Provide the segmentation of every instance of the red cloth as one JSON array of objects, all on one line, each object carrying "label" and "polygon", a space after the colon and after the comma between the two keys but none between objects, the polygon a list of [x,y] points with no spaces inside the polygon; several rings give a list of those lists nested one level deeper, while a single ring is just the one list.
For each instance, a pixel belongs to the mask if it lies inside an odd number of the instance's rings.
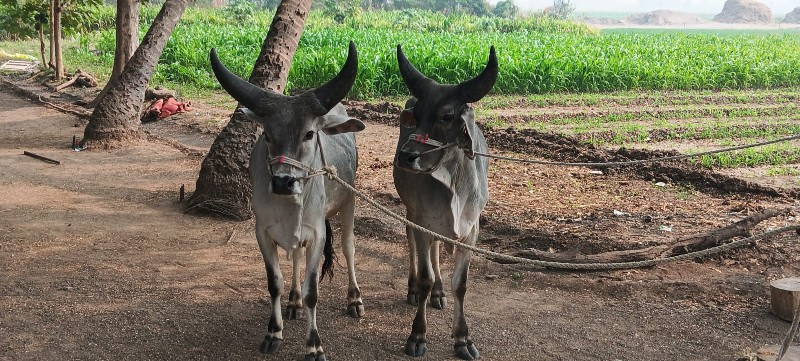
[{"label": "red cloth", "polygon": [[177,113],[179,113],[191,110],[191,102],[184,102],[186,103],[179,102],[173,98],[170,97],[165,100],[161,99],[156,100],[150,107],[147,112],[150,117],[156,118],[165,118]]}]

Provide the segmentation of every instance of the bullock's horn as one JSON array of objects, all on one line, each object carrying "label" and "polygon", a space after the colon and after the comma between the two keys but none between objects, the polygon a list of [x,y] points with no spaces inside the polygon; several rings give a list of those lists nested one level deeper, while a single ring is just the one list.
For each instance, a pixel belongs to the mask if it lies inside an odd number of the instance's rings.
[{"label": "bullock's horn", "polygon": [[357,51],[354,42],[350,41],[349,45],[348,56],[340,72],[331,80],[319,87],[313,90],[313,92],[320,104],[326,109],[322,116],[338,104],[347,94],[353,85],[356,78],[358,67],[358,60]]},{"label": "bullock's horn", "polygon": [[429,84],[436,84],[436,82],[427,77],[415,68],[406,57],[403,52],[400,44],[397,45],[397,56],[399,69],[402,77],[406,85],[414,97],[420,98],[424,94],[426,89]]},{"label": "bullock's horn", "polygon": [[488,62],[484,69],[480,74],[473,78],[463,82],[458,85],[460,99],[467,103],[475,102],[481,99],[491,90],[497,79],[498,75],[498,62],[497,60],[494,46],[491,46]]},{"label": "bullock's horn", "polygon": [[210,54],[211,65],[214,73],[221,86],[236,100],[245,106],[253,109],[257,108],[258,103],[265,95],[264,90],[242,79],[228,70],[220,61],[214,48],[212,48]]}]

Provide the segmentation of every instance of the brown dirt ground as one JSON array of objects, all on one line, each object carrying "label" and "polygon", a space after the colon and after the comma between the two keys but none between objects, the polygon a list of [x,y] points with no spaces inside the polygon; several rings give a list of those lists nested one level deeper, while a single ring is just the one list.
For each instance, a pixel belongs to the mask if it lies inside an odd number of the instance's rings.
[{"label": "brown dirt ground", "polygon": [[[0,336],[0,360],[69,359],[301,359],[305,321],[287,321],[283,351],[273,356],[262,356],[256,351],[266,329],[268,304],[263,265],[252,231],[252,223],[183,215],[177,200],[181,183],[190,193],[202,158],[189,156],[171,146],[156,142],[144,142],[112,151],[73,152],[67,148],[73,135],[82,135],[81,121],[0,91]],[[497,264],[480,257],[474,257],[466,305],[472,336],[485,360],[731,360],[747,356],[762,345],[778,343],[789,325],[770,314],[767,281],[799,273],[798,246],[787,237],[696,262],[685,262],[639,270],[573,273]],[[719,191],[677,181],[660,188],[646,177],[629,172],[590,173],[584,168],[554,168],[493,162],[490,177],[492,199],[483,217],[482,246],[510,253],[526,248],[587,253],[647,246],[729,223],[763,207],[793,202],[786,198]],[[407,270],[403,229],[360,201],[356,223],[358,274],[368,315],[357,321],[345,316],[346,277],[342,272],[321,286],[319,310],[320,333],[330,360],[408,359],[402,351],[415,309],[405,304]],[[368,118],[368,128],[359,135],[360,164],[358,184],[400,212],[401,208],[390,177],[396,128]],[[451,359],[450,308],[429,313],[429,353],[426,359]],[[62,161],[58,167],[22,155],[24,149]],[[169,119],[151,131],[180,132]],[[784,216],[758,228],[779,226],[794,220]],[[451,258],[443,256],[443,274],[448,278]],[[208,141],[197,135],[194,146],[200,148]],[[661,225],[672,226],[673,232],[658,231]],[[613,216],[614,209],[630,215]],[[189,140],[192,129],[180,134]]]}]

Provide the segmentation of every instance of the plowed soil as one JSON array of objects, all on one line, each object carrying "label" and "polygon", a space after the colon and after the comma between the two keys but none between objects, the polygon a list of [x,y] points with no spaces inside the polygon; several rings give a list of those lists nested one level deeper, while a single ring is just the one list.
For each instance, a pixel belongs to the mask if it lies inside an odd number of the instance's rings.
[{"label": "plowed soil", "polygon": [[[300,360],[303,356],[304,320],[286,322],[284,347],[277,355],[263,356],[257,350],[266,330],[269,307],[263,264],[253,233],[253,223],[182,214],[177,192],[182,184],[191,192],[202,159],[162,142],[144,141],[118,150],[73,152],[68,148],[73,135],[82,135],[83,121],[0,91],[0,335],[0,360],[79,359],[83,360],[218,359]],[[768,281],[799,273],[798,245],[793,237],[785,236],[710,258],[637,270],[574,273],[500,264],[475,256],[471,268],[466,307],[471,334],[485,360],[732,360],[750,357],[759,346],[778,343],[790,325],[769,312]],[[585,168],[533,166],[494,160],[490,167],[491,200],[482,218],[481,247],[512,254],[529,248],[585,254],[653,245],[728,224],[763,208],[796,203],[796,193],[759,186],[681,163],[597,173]],[[356,214],[357,269],[367,315],[358,321],[345,316],[346,276],[341,267],[332,281],[321,283],[318,318],[323,345],[330,360],[410,359],[402,354],[415,309],[405,303],[407,262],[404,228],[361,201]],[[391,181],[391,161],[398,131],[391,119],[397,109],[390,104],[351,105],[368,126],[359,136],[360,167],[357,184],[382,202],[402,213],[403,209]],[[654,154],[646,151],[610,151],[587,146],[568,138],[529,131],[486,130],[492,152],[507,154],[523,153],[552,160],[575,161],[637,159]],[[428,360],[452,359],[451,307],[429,311]],[[192,149],[207,150],[211,137],[168,118],[147,127],[158,136],[173,138]],[[757,227],[756,232],[797,221],[794,215],[775,218]],[[21,155],[26,150],[62,161],[52,165]],[[451,257],[442,259],[444,277],[449,280]],[[291,272],[284,258],[284,276]]]}]

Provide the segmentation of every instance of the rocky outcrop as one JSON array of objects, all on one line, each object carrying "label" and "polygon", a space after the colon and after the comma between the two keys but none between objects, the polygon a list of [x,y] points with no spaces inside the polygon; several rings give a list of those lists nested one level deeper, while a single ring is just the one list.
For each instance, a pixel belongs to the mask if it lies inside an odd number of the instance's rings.
[{"label": "rocky outcrop", "polygon": [[715,21],[725,23],[767,24],[772,22],[772,10],[765,4],[755,0],[727,0],[721,12],[712,19]]}]

